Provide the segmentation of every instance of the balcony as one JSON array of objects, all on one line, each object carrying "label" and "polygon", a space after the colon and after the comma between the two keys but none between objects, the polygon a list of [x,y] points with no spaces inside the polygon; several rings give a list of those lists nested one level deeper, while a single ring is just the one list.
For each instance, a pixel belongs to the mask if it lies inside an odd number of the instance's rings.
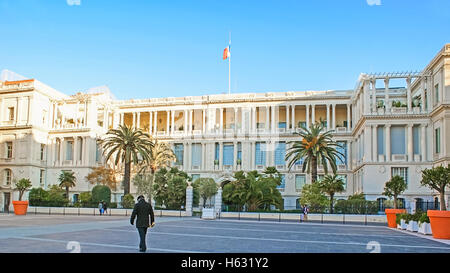
[{"label": "balcony", "polygon": [[407,156],[404,154],[392,154],[392,160],[393,162],[406,161]]}]

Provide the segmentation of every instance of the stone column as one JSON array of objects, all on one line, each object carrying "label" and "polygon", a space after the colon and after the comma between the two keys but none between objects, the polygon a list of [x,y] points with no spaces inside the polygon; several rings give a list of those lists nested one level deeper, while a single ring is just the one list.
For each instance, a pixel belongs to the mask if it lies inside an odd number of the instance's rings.
[{"label": "stone column", "polygon": [[407,86],[407,113],[412,113],[412,109],[411,104],[412,106],[411,91],[411,79],[409,76],[406,80]]},{"label": "stone column", "polygon": [[[234,141],[233,144],[233,169],[236,170],[237,170],[237,150],[238,146],[237,141]],[[242,143],[241,146],[242,148]]]},{"label": "stone column", "polygon": [[372,161],[374,162],[378,162],[378,153],[377,140],[378,142],[377,133],[377,126],[376,124],[372,126],[372,144],[373,148],[372,155]]},{"label": "stone column", "polygon": [[60,137],[62,138],[59,138],[60,143],[59,144],[60,148],[59,146],[59,166],[62,166],[63,164],[64,159],[65,161],[64,155],[65,157],[64,148],[64,138]]},{"label": "stone column", "polygon": [[332,129],[335,130],[336,130],[336,104],[332,104]]},{"label": "stone column", "polygon": [[290,106],[292,107],[291,108],[292,114],[291,113],[292,119],[292,126],[291,126],[293,131],[295,131],[296,127],[297,127],[295,117],[295,109],[296,105],[294,104]]},{"label": "stone column", "polygon": [[241,107],[241,132],[244,133],[246,132],[246,129],[247,125],[246,127],[245,112],[248,110]]},{"label": "stone column", "polygon": [[175,110],[171,110],[171,133],[173,136],[175,129]]},{"label": "stone column", "polygon": [[407,127],[407,158],[408,156],[407,160],[408,162],[412,162],[414,160],[413,149],[413,124],[408,124]]},{"label": "stone column", "polygon": [[219,142],[219,170],[223,170],[223,142]]},{"label": "stone column", "polygon": [[315,124],[315,104],[312,104],[312,112],[311,116],[312,122],[310,123]]},{"label": "stone column", "polygon": [[188,133],[188,111],[186,110],[184,110],[184,134],[187,135]]},{"label": "stone column", "polygon": [[167,119],[166,117],[166,135],[169,135],[170,129],[170,112],[168,109],[166,112]]},{"label": "stone column", "polygon": [[252,170],[256,169],[255,158],[256,155],[255,154],[256,144],[253,140],[251,143],[251,162],[250,169]]},{"label": "stone column", "polygon": [[387,78],[389,77],[385,78],[384,83],[385,81],[385,109],[386,113],[390,111],[389,94],[389,78]]},{"label": "stone column", "polygon": [[193,198],[193,187],[192,187],[189,182],[188,188],[187,186],[186,191],[186,216],[192,216]]},{"label": "stone column", "polygon": [[289,113],[289,105],[287,105],[285,106],[286,118],[286,133],[290,128]]},{"label": "stone column", "polygon": [[273,134],[276,130],[276,119],[277,121],[275,113],[277,112],[277,106],[273,105],[272,107],[271,105],[271,131]]},{"label": "stone column", "polygon": [[376,114],[377,112],[376,95],[376,79],[373,79],[372,82],[372,114]]},{"label": "stone column", "polygon": [[373,140],[372,139],[372,129],[370,125],[367,125],[364,130],[364,140],[363,145],[365,146],[364,148],[365,158],[365,162],[371,162],[372,160],[372,148],[371,150]]},{"label": "stone column", "polygon": [[74,136],[74,140],[73,151],[73,157],[72,164],[75,166],[79,164],[77,164],[78,162],[78,137]]},{"label": "stone column", "polygon": [[133,115],[132,124],[132,128],[135,128],[133,129],[137,128],[136,123],[136,113],[134,112],[131,114]]},{"label": "stone column", "polygon": [[310,115],[309,111],[310,105],[308,104],[306,104],[306,128],[309,129],[310,125],[310,121],[309,117]]},{"label": "stone column", "polygon": [[150,111],[149,114],[149,134],[152,135],[153,129],[152,131],[153,124],[152,120],[153,112]]},{"label": "stone column", "polygon": [[266,116],[265,125],[266,132],[268,132],[270,128],[269,125],[270,127],[270,122],[269,124],[270,120],[269,111],[270,110],[269,106],[266,106],[266,114],[265,112]]},{"label": "stone column", "polygon": [[420,136],[421,144],[420,148],[421,150],[421,160],[422,162],[426,162],[427,160],[427,156],[426,131],[426,124],[422,124],[420,128],[421,128],[421,138]]},{"label": "stone column", "polygon": [[158,116],[158,111],[153,112],[155,113],[154,116],[154,134],[157,135],[158,129],[157,124],[158,126],[158,121],[157,114]]},{"label": "stone column", "polygon": [[349,132],[351,129],[351,125],[350,127],[351,121],[351,117],[350,113],[351,111],[351,105],[349,104],[347,104],[347,131]]},{"label": "stone column", "polygon": [[422,113],[425,112],[425,85],[426,87],[425,83],[426,79],[424,76],[421,80],[421,111]]},{"label": "stone column", "polygon": [[328,104],[326,104],[326,108],[327,108],[326,112],[327,118],[326,116],[327,126],[327,131],[331,130],[330,129],[330,105]]},{"label": "stone column", "polygon": [[385,161],[387,162],[390,162],[391,160],[391,138],[390,129],[391,125],[390,124],[386,124],[385,127],[385,131],[386,137],[385,135],[386,143],[386,157]]},{"label": "stone column", "polygon": [[234,127],[235,127],[234,131],[237,132],[238,130],[238,109],[236,106],[234,109]]},{"label": "stone column", "polygon": [[352,168],[352,162],[353,158],[352,151],[352,146],[353,142],[351,140],[348,142],[347,157],[347,170],[351,170]]},{"label": "stone column", "polygon": [[363,98],[364,100],[363,113],[367,115],[369,112],[370,108],[369,91],[370,86],[370,82],[369,80],[365,80],[364,83],[364,93]]},{"label": "stone column", "polygon": [[203,109],[202,112],[202,131],[204,135],[206,132],[206,109]]},{"label": "stone column", "polygon": [[224,126],[224,117],[223,113],[224,109],[223,108],[219,108],[220,112],[220,126],[219,131],[222,135],[223,132]]},{"label": "stone column", "polygon": [[192,133],[193,129],[192,131],[193,123],[193,110],[191,110],[193,109],[189,110],[189,127],[188,132],[191,133]]},{"label": "stone column", "polygon": [[217,192],[215,196],[215,206],[214,204],[215,210],[215,214],[216,216],[221,213],[222,205],[222,189],[223,188],[219,187]]}]

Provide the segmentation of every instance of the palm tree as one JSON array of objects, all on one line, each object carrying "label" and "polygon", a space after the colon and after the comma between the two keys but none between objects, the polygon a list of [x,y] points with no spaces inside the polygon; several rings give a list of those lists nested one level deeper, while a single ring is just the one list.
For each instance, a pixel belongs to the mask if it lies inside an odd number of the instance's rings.
[{"label": "palm tree", "polygon": [[333,211],[333,201],[335,193],[339,193],[344,191],[345,190],[344,186],[344,182],[342,178],[341,178],[336,175],[326,175],[320,182],[320,187],[322,191],[330,196],[330,212],[332,215]]},{"label": "palm tree", "polygon": [[74,172],[68,171],[62,171],[58,179],[60,183],[59,185],[61,188],[65,188],[66,192],[66,198],[69,199],[69,188],[71,187],[75,187],[75,184],[76,178],[74,174]]},{"label": "palm tree", "polygon": [[120,162],[124,163],[125,167],[123,184],[124,188],[124,195],[129,194],[130,190],[131,163],[136,164],[143,162],[149,163],[151,162],[150,158],[152,151],[153,144],[148,134],[143,132],[142,130],[129,127],[120,124],[118,129],[111,129],[108,131],[105,139],[99,141],[103,147],[107,162],[114,154],[114,163],[116,166]]},{"label": "palm tree", "polygon": [[142,166],[140,172],[146,172],[148,166],[150,168],[150,172],[153,176],[158,169],[163,168],[169,167],[171,162],[173,162],[176,160],[176,156],[168,143],[164,142],[159,142],[155,138],[152,142],[152,146],[150,156],[150,164]]},{"label": "palm tree", "polygon": [[300,127],[302,131],[293,133],[300,136],[302,140],[287,142],[292,145],[287,151],[285,158],[288,162],[289,170],[298,161],[304,158],[304,161],[302,171],[308,170],[308,173],[311,173],[313,183],[317,181],[317,173],[318,163],[323,166],[325,174],[328,174],[328,163],[329,163],[335,175],[337,170],[336,157],[342,160],[345,155],[335,149],[336,147],[340,147],[340,145],[332,139],[333,135],[333,130],[323,132],[324,128],[322,122],[316,122],[308,129],[304,127]]}]

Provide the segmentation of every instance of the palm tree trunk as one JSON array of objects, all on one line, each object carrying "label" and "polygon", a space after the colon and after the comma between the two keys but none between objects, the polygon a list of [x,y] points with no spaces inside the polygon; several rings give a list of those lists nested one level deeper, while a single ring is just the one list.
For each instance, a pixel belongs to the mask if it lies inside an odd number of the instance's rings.
[{"label": "palm tree trunk", "polygon": [[69,197],[69,187],[66,187],[66,197],[69,201],[70,200]]},{"label": "palm tree trunk", "polygon": [[445,190],[442,190],[440,193],[440,210],[442,211],[446,211],[445,196]]},{"label": "palm tree trunk", "polygon": [[130,193],[130,176],[131,166],[131,162],[129,161],[130,162],[126,162],[125,165],[124,182],[124,195],[126,195]]},{"label": "palm tree trunk", "polygon": [[312,155],[311,162],[311,169],[312,183],[315,183],[317,180],[317,167],[318,169],[317,162],[317,157],[313,156]]},{"label": "palm tree trunk", "polygon": [[330,213],[333,214],[333,202],[334,194],[330,194]]}]

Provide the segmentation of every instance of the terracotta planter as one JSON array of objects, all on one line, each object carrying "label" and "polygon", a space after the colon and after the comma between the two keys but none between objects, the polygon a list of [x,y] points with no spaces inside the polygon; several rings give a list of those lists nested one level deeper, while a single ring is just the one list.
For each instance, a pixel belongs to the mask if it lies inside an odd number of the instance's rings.
[{"label": "terracotta planter", "polygon": [[396,215],[402,213],[406,213],[406,210],[404,209],[385,209],[385,213],[387,218],[388,223],[388,227],[392,228],[396,228],[397,227],[396,220]]},{"label": "terracotta planter", "polygon": [[28,206],[28,201],[12,201],[14,209],[15,216],[16,215],[26,215]]},{"label": "terracotta planter", "polygon": [[450,239],[450,211],[430,210],[428,210],[427,215],[429,217],[431,226],[432,234],[434,238],[441,239]]}]

